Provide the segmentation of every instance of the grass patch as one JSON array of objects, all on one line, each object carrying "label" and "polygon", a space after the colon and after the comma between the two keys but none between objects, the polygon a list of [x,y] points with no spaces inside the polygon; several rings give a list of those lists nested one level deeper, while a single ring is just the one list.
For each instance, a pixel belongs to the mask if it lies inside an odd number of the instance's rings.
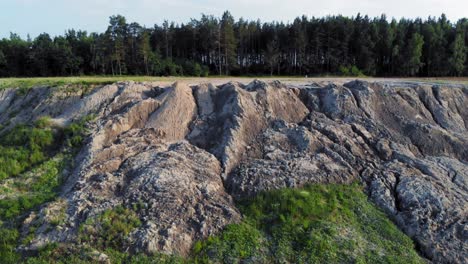
[{"label": "grass patch", "polygon": [[104,211],[102,214],[94,218],[88,219],[85,223],[80,226],[79,237],[80,242],[89,244],[96,248],[103,250],[109,248],[118,249],[123,248],[126,244],[127,237],[132,230],[140,226],[141,223],[135,212],[119,205],[118,207]]},{"label": "grass patch", "polygon": [[343,72],[341,76],[333,75],[310,76],[306,78],[302,76],[220,76],[216,75],[205,77],[166,77],[144,76],[93,76],[71,77],[48,77],[26,78],[0,78],[0,90],[8,88],[18,88],[19,94],[25,95],[30,88],[44,86],[48,87],[69,88],[72,90],[79,89],[86,93],[90,91],[90,88],[122,81],[151,82],[167,82],[171,83],[177,81],[193,81],[200,82],[220,79],[231,80],[242,80],[249,82],[255,79],[259,79],[267,81],[278,80],[286,82],[291,81],[308,82],[326,80],[355,79],[357,78],[371,81],[388,80],[413,81],[446,84],[451,83],[468,84],[467,78],[401,78],[375,78],[362,75],[360,72],[352,69],[343,68]]},{"label": "grass patch", "polygon": [[[34,264],[47,264],[51,263],[58,264],[78,264],[101,263],[108,263],[107,260],[100,259],[101,253],[90,247],[78,247],[54,244],[50,244],[41,250],[38,256],[26,259],[21,263]],[[124,252],[110,248],[108,248],[102,251],[108,258],[109,262],[113,264],[178,264],[191,263],[179,257],[160,254],[155,254],[151,256],[143,254],[137,254],[131,255],[127,252]]]},{"label": "grass patch", "polygon": [[26,94],[28,89],[41,86],[52,87],[63,87],[71,85],[74,86],[80,86],[84,88],[92,86],[110,84],[121,81],[135,81],[139,82],[148,81],[172,81],[193,79],[193,77],[165,77],[143,76],[87,76],[83,77],[49,77],[27,78],[0,78],[0,89],[13,88],[20,88],[20,94]]},{"label": "grass patch", "polygon": [[245,262],[254,263],[424,263],[416,252],[412,241],[398,229],[386,216],[367,200],[367,198],[358,185],[335,185],[313,185],[300,189],[286,189],[264,193],[252,199],[241,202],[240,208],[244,216],[243,223],[230,225],[219,235],[197,243],[194,247],[194,261],[200,263],[241,263]]},{"label": "grass patch", "polygon": [[11,130],[4,136],[0,140],[0,180],[16,176],[28,169],[46,160],[47,156],[46,152],[54,143],[54,134],[51,128],[47,126],[46,122],[49,122],[44,118],[37,121],[33,127],[22,125],[17,126]]},{"label": "grass patch", "polygon": [[[57,192],[62,183],[62,171],[70,165],[74,152],[86,133],[85,124],[90,119],[84,119],[65,129],[53,128],[49,118],[40,118],[32,125],[18,125],[0,137],[0,248],[0,263],[19,263],[20,255],[14,250],[20,242],[18,229],[25,215],[30,211],[47,202],[52,201],[56,198]],[[62,220],[59,215],[55,218],[51,219],[53,223],[58,223]],[[63,142],[70,142],[68,146],[64,146]]]}]

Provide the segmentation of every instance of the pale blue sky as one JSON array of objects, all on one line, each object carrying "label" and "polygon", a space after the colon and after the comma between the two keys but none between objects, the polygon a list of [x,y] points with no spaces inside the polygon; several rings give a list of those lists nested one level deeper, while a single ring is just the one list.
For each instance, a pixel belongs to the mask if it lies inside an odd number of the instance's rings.
[{"label": "pale blue sky", "polygon": [[106,29],[108,22],[108,17],[114,14],[122,14],[131,22],[135,21],[148,27],[161,22],[165,19],[178,22],[186,22],[193,18],[199,18],[201,13],[210,14],[220,16],[224,10],[230,10],[236,19],[242,16],[247,19],[254,19],[259,18],[263,21],[281,20],[286,22],[304,14],[308,16],[322,16],[330,14],[341,14],[349,16],[355,15],[359,12],[372,16],[378,16],[382,13],[386,13],[389,18],[410,17],[408,18],[435,16],[445,13],[450,20],[454,21],[462,17],[468,17],[468,0],[365,0],[361,1],[351,0],[328,0],[324,1],[304,0],[239,0],[233,1],[211,0],[195,0],[191,1],[183,0],[0,0],[0,38],[9,36],[10,32],[15,32],[24,37],[29,33],[33,38],[43,31],[52,35],[63,34],[65,30],[71,28],[102,32]]}]

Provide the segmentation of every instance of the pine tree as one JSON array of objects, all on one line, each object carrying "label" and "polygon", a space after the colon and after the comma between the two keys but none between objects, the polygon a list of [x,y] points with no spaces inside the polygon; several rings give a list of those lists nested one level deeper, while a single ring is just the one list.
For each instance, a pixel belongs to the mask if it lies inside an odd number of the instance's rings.
[{"label": "pine tree", "polygon": [[172,39],[172,37],[169,26],[169,23],[166,19],[163,23],[164,37],[164,42],[165,58],[169,58],[170,56],[170,43]]},{"label": "pine tree", "polygon": [[392,20],[389,24],[385,15],[373,19],[359,15],[354,18],[339,16],[330,16],[319,18],[298,17],[291,23],[274,22],[263,23],[259,20],[248,20],[240,19],[236,22],[230,13],[226,11],[221,18],[204,15],[185,24],[178,24],[168,21],[145,30],[136,23],[128,24],[123,16],[112,16],[107,30],[103,33],[69,30],[62,36],[51,37],[44,33],[34,39],[23,40],[16,34],[11,34],[10,38],[0,39],[0,77],[99,74],[198,74],[202,73],[252,75],[273,74],[298,75],[309,74],[338,73],[342,69],[358,68],[366,74],[380,76],[431,76],[468,75],[468,19],[462,18],[456,23],[451,23],[444,14],[438,18]]},{"label": "pine tree", "polygon": [[279,69],[279,44],[277,35],[275,35],[271,41],[267,44],[266,50],[264,55],[265,57],[266,63],[269,67],[270,72],[270,76],[272,76],[274,71],[278,66]]},{"label": "pine tree", "polygon": [[231,14],[227,11],[225,11],[222,16],[221,23],[220,34],[221,44],[220,46],[223,52],[223,59],[222,59],[225,69],[225,75],[229,75],[230,71],[234,66],[237,62],[236,55],[236,41],[234,31],[234,19]]},{"label": "pine tree", "polygon": [[451,48],[452,54],[450,58],[450,62],[451,70],[456,76],[460,76],[463,73],[465,65],[466,58],[466,54],[465,37],[463,33],[457,33],[454,41]]},{"label": "pine tree", "polygon": [[406,63],[407,72],[408,76],[412,76],[416,75],[419,71],[422,65],[423,65],[421,61],[422,53],[422,49],[424,42],[424,40],[422,36],[418,33],[413,33],[413,34],[408,44],[407,51],[408,51],[407,64]]},{"label": "pine tree", "polygon": [[111,59],[112,67],[112,73],[114,74],[113,62],[116,62],[118,69],[120,75],[122,75],[124,65],[122,65],[124,61],[125,57],[125,45],[124,43],[127,31],[127,27],[126,20],[123,16],[119,15],[115,16],[110,16],[110,24],[108,28],[106,33],[109,35],[111,43],[109,43],[112,51],[111,55],[112,61]]},{"label": "pine tree", "polygon": [[143,60],[143,62],[145,70],[145,74],[149,76],[149,63],[150,57],[151,59],[152,52],[150,44],[150,36],[147,30],[143,30],[143,31],[139,41],[139,55]]},{"label": "pine tree", "polygon": [[4,68],[7,64],[6,58],[3,52],[2,51],[1,49],[0,52],[0,70],[3,66]]}]

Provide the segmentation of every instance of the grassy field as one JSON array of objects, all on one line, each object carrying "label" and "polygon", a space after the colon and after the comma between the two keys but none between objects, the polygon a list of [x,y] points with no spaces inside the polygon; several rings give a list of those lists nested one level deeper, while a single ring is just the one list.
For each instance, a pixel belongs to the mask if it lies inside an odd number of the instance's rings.
[{"label": "grassy field", "polygon": [[412,81],[438,83],[455,83],[468,85],[468,77],[454,78],[447,77],[435,78],[385,78],[363,77],[343,77],[331,76],[309,77],[309,78],[293,76],[278,76],[246,77],[222,76],[198,77],[166,77],[144,76],[85,76],[83,77],[48,77],[26,78],[0,78],[0,89],[11,88],[29,88],[37,86],[43,86],[58,87],[66,85],[81,85],[85,86],[102,85],[113,83],[120,81],[135,81],[139,82],[146,81],[165,83],[169,83],[177,81],[184,81],[197,83],[204,82],[226,82],[230,80],[234,80],[244,82],[248,82],[255,79],[268,80],[278,80],[286,82],[300,83],[318,81],[336,81],[340,82],[357,79],[363,79],[371,81]]},{"label": "grassy field", "polygon": [[59,86],[70,84],[87,85],[103,85],[113,83],[120,81],[164,81],[189,79],[190,78],[178,77],[163,77],[141,76],[117,76],[119,77],[111,76],[87,76],[85,77],[48,77],[26,78],[0,78],[0,89],[11,88],[27,88],[37,86],[50,86],[54,87]]},{"label": "grassy field", "polygon": [[[240,80],[252,80],[256,77],[241,77],[221,76],[199,77],[176,77],[138,76],[85,76],[81,77],[45,77],[23,78],[0,78],[0,89],[9,88],[27,88],[37,86],[50,86],[54,87],[71,84],[90,85],[103,85],[121,81],[152,82],[164,82],[187,81],[195,81],[199,82],[217,80],[229,80],[233,79]],[[295,77],[276,77],[259,77],[259,79],[270,79],[293,80],[304,80],[307,78]]]}]

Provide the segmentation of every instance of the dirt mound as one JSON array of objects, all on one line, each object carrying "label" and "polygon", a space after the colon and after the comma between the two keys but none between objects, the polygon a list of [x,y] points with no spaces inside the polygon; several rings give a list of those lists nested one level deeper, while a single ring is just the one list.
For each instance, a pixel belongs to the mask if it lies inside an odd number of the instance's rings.
[{"label": "dirt mound", "polygon": [[187,254],[193,242],[218,232],[227,224],[239,221],[241,217],[234,204],[233,199],[251,196],[265,190],[302,186],[309,183],[348,183],[359,181],[363,183],[370,198],[391,217],[404,232],[412,237],[423,255],[436,263],[468,263],[467,225],[468,135],[468,89],[460,86],[449,86],[382,82],[374,83],[355,81],[342,85],[317,83],[300,87],[288,86],[278,82],[268,83],[255,81],[247,85],[235,82],[222,85],[203,84],[191,86],[179,82],[170,87],[157,87],[149,83],[120,83],[103,87],[87,95],[72,95],[63,101],[59,100],[61,92],[48,88],[31,89],[25,96],[14,90],[3,90],[0,94],[0,117],[2,123],[10,120],[11,124],[30,121],[42,115],[50,115],[56,124],[65,124],[89,114],[96,114],[96,123],[91,126],[91,134],[75,160],[76,166],[66,182],[61,196],[67,203],[66,221],[56,226],[48,222],[44,212],[53,209],[54,204],[44,207],[35,221],[41,225],[28,249],[33,249],[51,241],[73,242],[77,239],[80,224],[117,205],[133,208],[143,224],[129,236],[131,250],[137,251]]}]

